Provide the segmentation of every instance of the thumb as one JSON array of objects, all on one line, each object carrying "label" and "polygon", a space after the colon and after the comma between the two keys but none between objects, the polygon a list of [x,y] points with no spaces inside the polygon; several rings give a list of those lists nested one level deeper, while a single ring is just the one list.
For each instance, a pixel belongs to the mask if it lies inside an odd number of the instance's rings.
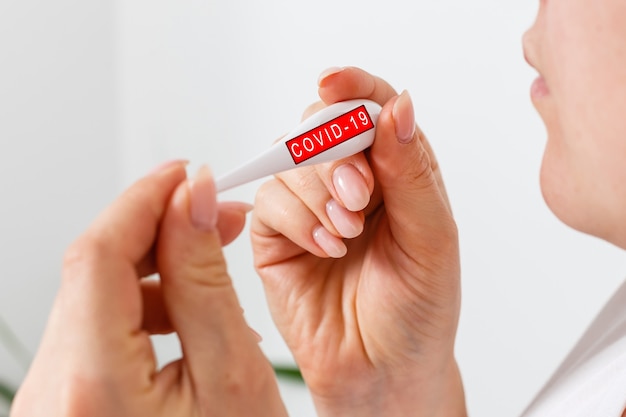
[{"label": "thumb", "polygon": [[246,324],[229,275],[221,247],[220,230],[226,228],[240,231],[245,218],[245,211],[239,216],[219,216],[215,185],[208,167],[202,167],[192,183],[182,183],[173,195],[162,223],[157,249],[157,264],[162,281],[163,299],[172,325],[180,338],[186,364],[193,380],[201,385],[211,377],[207,369],[213,367],[220,357],[231,356],[243,348],[257,347],[256,339]]},{"label": "thumb", "polygon": [[391,231],[398,244],[409,253],[417,249],[423,254],[424,249],[431,251],[441,249],[441,245],[448,247],[456,240],[456,226],[453,219],[443,184],[434,155],[423,134],[416,128],[413,105],[409,93],[405,91],[400,95],[389,101],[382,110],[378,120],[377,135],[371,151],[371,164],[382,193]]}]

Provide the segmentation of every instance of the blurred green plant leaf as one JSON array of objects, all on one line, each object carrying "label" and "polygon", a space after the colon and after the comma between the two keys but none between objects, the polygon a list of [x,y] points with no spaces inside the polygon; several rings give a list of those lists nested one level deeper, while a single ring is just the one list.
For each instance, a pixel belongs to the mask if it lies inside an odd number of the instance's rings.
[{"label": "blurred green plant leaf", "polygon": [[16,392],[15,388],[8,385],[0,381],[0,400],[4,401],[6,404],[10,405],[14,397]]},{"label": "blurred green plant leaf", "polygon": [[298,368],[294,366],[282,365],[278,365],[274,364],[273,367],[275,373],[277,377],[294,381],[299,382],[304,384],[304,380],[302,376],[301,372]]},{"label": "blurred green plant leaf", "polygon": [[[26,370],[28,369],[31,359],[31,355],[12,330],[6,321],[0,315],[0,342],[22,367]],[[16,388],[0,380],[0,402],[4,402],[10,406],[16,393]]]},{"label": "blurred green plant leaf", "polygon": [[26,371],[30,365],[31,360],[31,356],[28,350],[15,334],[6,321],[0,315],[0,340],[7,350],[23,368]]}]

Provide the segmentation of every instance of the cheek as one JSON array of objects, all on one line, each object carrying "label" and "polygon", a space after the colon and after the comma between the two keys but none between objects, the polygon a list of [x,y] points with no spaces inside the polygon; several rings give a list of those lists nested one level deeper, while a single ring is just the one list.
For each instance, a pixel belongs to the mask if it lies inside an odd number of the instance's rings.
[{"label": "cheek", "polygon": [[591,234],[626,248],[626,147],[626,2],[619,0],[596,2],[589,0],[556,0],[543,5],[542,14],[535,29],[541,38],[537,49],[541,71],[549,87],[549,94],[535,103],[547,127],[548,137],[541,170],[541,188],[545,201],[556,216],[568,225],[580,231]]},{"label": "cheek", "polygon": [[[626,208],[626,181],[621,181],[626,175],[626,46],[626,28],[612,21],[600,11],[599,3],[587,3],[587,12],[581,13],[581,0],[554,2],[554,8],[547,11],[543,46],[545,71],[551,94],[541,111],[549,135],[541,171],[541,185],[544,198],[551,209],[563,222],[577,229],[615,242],[615,231],[622,228],[621,214]],[[589,22],[603,23],[594,25]]]}]

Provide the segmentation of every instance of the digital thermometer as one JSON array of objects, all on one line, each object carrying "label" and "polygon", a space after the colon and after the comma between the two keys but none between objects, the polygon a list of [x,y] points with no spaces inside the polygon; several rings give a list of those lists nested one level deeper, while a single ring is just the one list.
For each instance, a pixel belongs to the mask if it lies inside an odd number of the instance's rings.
[{"label": "digital thermometer", "polygon": [[333,104],[308,117],[282,139],[260,155],[217,179],[216,184],[218,193],[239,185],[294,168],[327,162],[347,157],[362,151],[372,145],[375,135],[375,128],[381,109],[380,105],[370,100],[356,99]]}]

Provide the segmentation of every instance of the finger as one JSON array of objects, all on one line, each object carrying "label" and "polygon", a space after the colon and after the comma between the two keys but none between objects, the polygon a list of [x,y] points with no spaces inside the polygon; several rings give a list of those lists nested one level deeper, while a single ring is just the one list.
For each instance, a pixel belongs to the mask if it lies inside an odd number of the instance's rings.
[{"label": "finger", "polygon": [[429,152],[425,147],[425,139],[415,127],[412,102],[407,92],[392,100],[384,106],[379,117],[376,140],[373,145],[370,156],[374,173],[380,185],[391,230],[395,239],[407,253],[427,253],[440,250],[442,246],[455,242],[456,228],[446,201],[436,177]]},{"label": "finger", "polygon": [[[218,205],[218,223],[217,227],[222,245],[225,246],[232,242],[241,232],[245,224],[245,219],[246,213],[250,212],[254,207],[250,204],[239,202],[220,202]],[[139,278],[144,278],[157,273],[155,249],[154,245],[137,265],[136,270]]]},{"label": "finger", "polygon": [[[351,188],[345,188],[345,174],[363,178],[352,164],[346,164],[343,168],[335,170],[338,174],[333,178],[340,186],[336,187],[330,186],[318,172],[324,168],[318,167],[307,167],[285,172],[276,176],[291,192],[289,198],[297,198],[317,217],[318,221],[328,232],[337,237],[350,239],[359,236],[363,229],[364,214],[360,211],[369,203],[370,194],[365,181],[352,181],[357,184]],[[286,220],[291,223],[293,219]]]},{"label": "finger", "polygon": [[322,101],[317,101],[308,106],[303,113],[302,117],[302,121],[303,120],[309,117],[315,113],[327,107],[327,104]]},{"label": "finger", "polygon": [[[275,178],[282,182],[287,189],[298,195],[302,203],[318,217],[324,226],[333,230],[332,225],[326,216],[323,208],[326,201],[331,199],[330,194],[317,174],[315,168],[311,167],[304,167],[302,168],[289,170],[275,175]],[[335,235],[338,232],[334,231]]]},{"label": "finger", "polygon": [[338,238],[329,233],[320,223],[318,218],[297,195],[292,192],[285,184],[278,180],[272,180],[263,184],[258,191],[256,197],[257,202],[272,201],[272,204],[260,204],[255,208],[252,227],[252,234],[266,243],[259,242],[257,253],[273,254],[267,259],[287,259],[301,254],[306,251],[323,258],[330,256],[342,257],[346,251],[345,244]]},{"label": "finger", "polygon": [[416,130],[417,137],[420,141],[426,152],[430,161],[431,168],[435,176],[439,190],[443,197],[448,210],[452,213],[452,209],[451,206],[443,178],[440,166],[431,145],[430,144],[425,135],[417,125]]},{"label": "finger", "polygon": [[319,88],[318,93],[320,97],[325,103],[329,104],[350,99],[361,98],[372,100],[382,105],[392,98],[398,93],[384,80],[355,67],[344,67],[342,68],[330,68],[322,73],[318,81]]},{"label": "finger", "polygon": [[[161,287],[161,283],[157,280],[148,279],[141,281],[141,288],[143,304],[143,319],[142,328],[151,334],[168,334],[174,331],[165,307]],[[217,227],[221,242],[223,246],[233,241],[241,232],[245,224],[245,216],[247,212],[251,210],[252,206],[244,203],[234,202],[227,202],[223,203],[218,203],[218,214],[219,218]],[[156,259],[152,250],[149,257],[144,258],[139,268],[144,270],[145,276],[151,275],[157,272]]]},{"label": "finger", "polygon": [[98,329],[98,338],[104,337],[104,333],[123,335],[133,334],[141,328],[142,317],[140,292],[137,282],[136,264],[144,259],[151,248],[168,201],[175,188],[186,177],[185,162],[176,161],[139,180],[117,199],[68,250],[64,259],[63,280],[60,295],[63,299],[64,313],[81,317],[82,323],[78,326]]},{"label": "finger", "polygon": [[[328,216],[324,216],[323,210],[319,209],[328,203],[338,203],[340,208],[344,208],[356,212],[363,210],[370,201],[370,197],[374,189],[374,177],[364,152],[359,152],[358,154],[338,160],[322,164],[317,164],[313,167],[317,172],[319,178],[330,195],[334,202],[323,192],[310,192],[313,182],[310,178],[309,171],[301,170],[291,170],[301,175],[294,174],[290,177],[301,179],[297,181],[289,181],[284,177],[283,181],[287,183],[292,190],[302,198],[306,199],[307,205],[317,214],[324,225],[328,224]],[[317,102],[306,108],[303,118],[307,117],[326,106],[323,102]],[[354,231],[342,234],[340,224],[328,229],[332,232],[339,230],[339,234],[346,238],[355,237]],[[348,177],[351,184],[350,188],[345,186]],[[297,187],[298,182],[307,186],[305,187]],[[346,216],[341,215],[334,217],[339,219]],[[347,217],[357,217],[348,215]]]},{"label": "finger", "polygon": [[178,184],[186,178],[185,168],[187,161],[174,161],[156,172],[141,179],[130,188],[106,210],[101,215],[87,232],[87,239],[91,238],[115,252],[120,258],[135,264],[143,258],[152,246],[157,232],[157,227],[162,217],[169,198]]},{"label": "finger", "polygon": [[[391,85],[381,78],[372,75],[361,69],[354,67],[346,67],[340,68],[336,67],[325,70],[320,76],[318,81],[319,87],[319,94],[323,101],[329,104],[340,101],[357,98],[366,98],[377,102],[382,105],[398,95],[395,90]],[[449,209],[450,207],[449,201],[439,166],[431,147],[424,135],[417,126],[418,137],[423,143],[423,145],[431,161],[431,165],[441,192]],[[328,175],[323,175],[322,178],[328,178]]]},{"label": "finger", "polygon": [[253,208],[253,206],[249,204],[238,202],[218,202],[218,218],[217,229],[222,247],[229,244],[239,236],[245,225],[246,214],[250,212]]},{"label": "finger", "polygon": [[[364,152],[352,157],[317,166],[318,172],[333,196],[338,201],[346,208],[352,211],[362,210],[369,202],[374,191],[375,180]],[[323,102],[330,104],[337,102],[351,99],[362,98],[372,100],[382,105],[397,95],[396,91],[385,81],[366,72],[356,67],[334,67],[323,71],[318,80],[319,89],[318,93]],[[367,198],[365,198],[365,189],[367,189]]]},{"label": "finger", "polygon": [[[191,184],[181,184],[174,194],[165,216],[157,246],[157,264],[161,275],[163,296],[171,322],[180,338],[189,372],[195,384],[206,387],[211,381],[212,376],[207,370],[223,362],[223,358],[242,350],[254,352],[258,348],[256,340],[245,322],[223,257],[217,223],[218,212],[216,200],[215,184],[208,168],[203,167]],[[239,224],[232,229],[239,229]]]}]

